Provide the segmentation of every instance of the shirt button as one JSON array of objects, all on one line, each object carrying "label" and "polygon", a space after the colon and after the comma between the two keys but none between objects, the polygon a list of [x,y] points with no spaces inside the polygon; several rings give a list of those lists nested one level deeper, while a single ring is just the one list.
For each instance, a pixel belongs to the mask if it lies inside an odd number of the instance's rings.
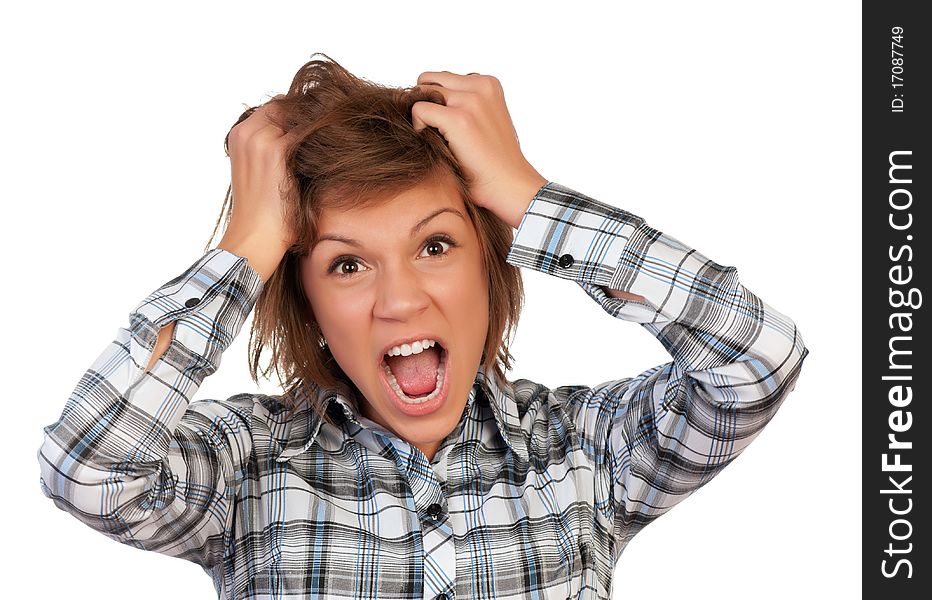
[{"label": "shirt button", "polygon": [[427,512],[430,517],[435,520],[439,518],[442,512],[442,508],[439,503],[434,503],[427,508]]},{"label": "shirt button", "polygon": [[569,254],[565,254],[560,257],[558,263],[560,267],[564,268],[568,268],[574,264],[574,258]]},{"label": "shirt button", "polygon": [[185,307],[190,308],[195,306],[199,303],[201,299],[197,297],[192,297],[185,301]]}]

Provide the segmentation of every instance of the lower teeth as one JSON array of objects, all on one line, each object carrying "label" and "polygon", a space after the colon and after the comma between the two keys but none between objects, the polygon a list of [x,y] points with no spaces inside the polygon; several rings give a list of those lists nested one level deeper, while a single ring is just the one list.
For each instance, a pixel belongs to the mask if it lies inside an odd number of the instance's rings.
[{"label": "lower teeth", "polygon": [[396,393],[400,399],[409,404],[419,404],[434,399],[439,395],[441,388],[445,371],[445,356],[441,356],[441,361],[438,370],[435,389],[428,395],[419,397],[410,397],[405,394],[398,384],[396,379],[387,364],[383,364],[383,369],[392,388]]}]

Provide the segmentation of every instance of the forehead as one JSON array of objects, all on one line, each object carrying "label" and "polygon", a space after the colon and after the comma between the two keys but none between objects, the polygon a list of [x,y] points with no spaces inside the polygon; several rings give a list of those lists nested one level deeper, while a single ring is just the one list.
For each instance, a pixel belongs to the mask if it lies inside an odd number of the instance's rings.
[{"label": "forehead", "polygon": [[[441,209],[452,209],[460,213],[468,224],[468,215],[463,198],[458,187],[448,178],[442,178],[421,183],[401,192],[387,194],[382,197],[372,199],[363,205],[355,207],[332,207],[323,209],[319,214],[318,225],[318,237],[331,233],[354,231],[360,233],[375,227],[381,230],[389,230],[401,228],[397,233],[405,232],[429,215]],[[436,216],[437,219],[446,218],[461,220],[453,213],[449,213],[449,217]]]}]

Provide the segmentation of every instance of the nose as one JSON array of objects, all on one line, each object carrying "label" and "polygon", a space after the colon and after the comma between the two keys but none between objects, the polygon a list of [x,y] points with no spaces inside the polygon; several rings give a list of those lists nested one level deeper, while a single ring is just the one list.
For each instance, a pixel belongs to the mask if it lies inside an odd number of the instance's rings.
[{"label": "nose", "polygon": [[419,272],[410,265],[394,264],[384,268],[378,275],[377,291],[375,304],[373,309],[375,318],[390,320],[406,321],[420,314],[427,309],[430,303],[430,297],[426,289],[425,274]]}]

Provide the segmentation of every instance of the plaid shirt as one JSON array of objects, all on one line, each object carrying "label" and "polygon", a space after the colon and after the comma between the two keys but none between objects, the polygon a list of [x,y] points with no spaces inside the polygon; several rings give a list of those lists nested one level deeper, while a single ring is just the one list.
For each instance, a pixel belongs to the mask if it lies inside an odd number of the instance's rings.
[{"label": "plaid shirt", "polygon": [[[230,599],[305,598],[611,598],[613,567],[631,538],[642,528],[710,480],[754,439],[792,390],[808,351],[793,321],[767,305],[739,282],[735,268],[720,265],[629,213],[550,181],[539,190],[525,214],[507,257],[508,263],[576,282],[608,315],[640,324],[664,344],[673,360],[637,375],[589,387],[577,385],[550,389],[525,379],[502,383],[491,372],[478,371],[459,425],[443,441],[433,460],[355,410],[344,389],[299,388],[298,395],[324,397],[338,425],[328,424],[307,408],[286,420],[280,396],[241,393],[222,400],[192,399],[204,378],[212,373],[254,306],[263,282],[243,257],[215,248],[142,301],[74,389],[59,420],[48,426],[39,452],[41,492],[82,522],[119,542],[196,562],[212,576],[219,596]],[[145,369],[161,326],[177,320],[172,345],[148,373]],[[644,296],[645,303],[611,298],[606,287]]]}]

